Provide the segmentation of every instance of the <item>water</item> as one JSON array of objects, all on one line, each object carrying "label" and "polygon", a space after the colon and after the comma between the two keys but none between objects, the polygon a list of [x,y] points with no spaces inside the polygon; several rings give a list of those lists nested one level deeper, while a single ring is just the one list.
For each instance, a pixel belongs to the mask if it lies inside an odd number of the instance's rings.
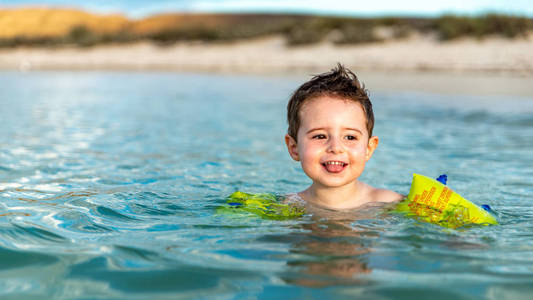
[{"label": "water", "polygon": [[291,161],[283,146],[287,95],[306,78],[294,76],[262,76],[152,73],[86,72],[1,72],[0,105],[0,297],[7,299],[24,298],[88,299],[183,298],[228,299],[328,298],[403,299],[421,298],[444,299],[527,299],[533,290],[533,168],[533,98],[430,94],[413,91],[381,91],[372,93],[376,116],[375,133],[380,136],[380,146],[364,172],[364,182],[407,194],[412,172],[433,176],[447,172],[450,186],[473,202],[489,204],[500,214],[501,226],[448,230],[391,214],[382,208],[286,221],[240,218],[216,214],[216,208],[225,202],[225,196],[236,190],[285,193],[301,190],[310,183],[296,163]]}]

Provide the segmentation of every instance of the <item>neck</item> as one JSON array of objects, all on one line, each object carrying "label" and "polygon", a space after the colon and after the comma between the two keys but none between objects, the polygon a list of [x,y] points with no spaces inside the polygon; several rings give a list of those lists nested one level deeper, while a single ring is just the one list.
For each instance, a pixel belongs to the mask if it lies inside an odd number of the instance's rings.
[{"label": "neck", "polygon": [[347,185],[340,187],[325,187],[314,183],[307,189],[300,193],[303,199],[312,204],[332,209],[346,209],[356,207],[364,204],[364,199],[362,199],[362,190],[365,185],[357,180],[352,184]]}]

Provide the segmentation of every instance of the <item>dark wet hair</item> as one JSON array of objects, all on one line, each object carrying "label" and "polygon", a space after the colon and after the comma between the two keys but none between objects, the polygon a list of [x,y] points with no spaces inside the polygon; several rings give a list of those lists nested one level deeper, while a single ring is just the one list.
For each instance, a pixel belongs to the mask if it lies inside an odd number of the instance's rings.
[{"label": "dark wet hair", "polygon": [[288,134],[297,142],[297,134],[301,122],[299,113],[304,103],[312,99],[324,96],[328,96],[360,103],[366,116],[366,125],[369,136],[372,136],[374,121],[374,117],[372,108],[372,104],[364,87],[359,81],[353,72],[339,63],[335,68],[328,72],[316,75],[310,80],[301,85],[292,95],[288,103],[287,108]]}]

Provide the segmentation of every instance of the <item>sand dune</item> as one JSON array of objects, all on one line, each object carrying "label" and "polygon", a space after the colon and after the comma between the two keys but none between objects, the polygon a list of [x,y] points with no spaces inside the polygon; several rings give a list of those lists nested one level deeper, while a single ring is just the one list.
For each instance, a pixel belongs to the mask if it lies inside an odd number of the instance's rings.
[{"label": "sand dune", "polygon": [[[408,37],[387,39],[383,41],[363,44],[339,45],[329,41],[302,46],[289,46],[285,37],[279,34],[224,42],[180,42],[162,47],[143,40],[128,44],[105,44],[83,48],[72,46],[0,48],[0,69],[28,70],[45,69],[114,69],[137,70],[182,70],[236,72],[290,72],[324,70],[339,62],[360,70],[401,71],[425,71],[507,73],[529,76],[533,76],[533,37],[510,39],[495,36],[482,39],[466,38],[443,42],[430,33],[423,34],[412,32]],[[194,15],[172,14],[153,16],[140,20],[130,20],[120,15],[97,15],[70,9],[25,8],[27,9],[0,10],[0,38],[23,36],[31,37],[48,36],[60,37],[68,33],[73,26],[84,26],[93,32],[102,33],[125,30],[141,36],[170,28],[180,28],[200,25],[215,28],[222,25],[230,27],[234,24],[252,24],[256,29],[273,20],[281,22],[295,16],[271,15]]]},{"label": "sand dune", "polygon": [[70,30],[76,26],[83,26],[97,33],[109,33],[121,30],[130,24],[130,21],[125,17],[121,15],[97,15],[82,11],[73,9],[47,8],[29,8],[6,10],[0,10],[0,38],[11,38],[19,36],[32,37],[58,37],[67,34]]},{"label": "sand dune", "polygon": [[141,36],[170,30],[205,29],[218,29],[222,27],[243,26],[266,26],[273,23],[283,22],[287,19],[296,20],[308,18],[307,16],[270,15],[260,14],[198,14],[170,13],[153,15],[142,19],[129,19],[123,15],[118,14],[104,15],[91,13],[79,10],[66,8],[32,7],[12,9],[4,9],[0,9],[0,39],[19,37],[33,38],[44,37],[64,37],[69,31],[78,26],[82,26],[95,33],[104,34],[116,34],[122,32],[137,36]]}]

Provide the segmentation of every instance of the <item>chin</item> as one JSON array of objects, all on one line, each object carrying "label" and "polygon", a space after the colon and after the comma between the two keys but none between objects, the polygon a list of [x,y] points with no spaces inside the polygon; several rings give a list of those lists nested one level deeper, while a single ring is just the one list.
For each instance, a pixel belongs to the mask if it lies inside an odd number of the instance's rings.
[{"label": "chin", "polygon": [[325,187],[334,188],[341,187],[349,184],[355,182],[355,179],[353,180],[345,181],[347,180],[339,181],[317,181],[318,184]]}]

